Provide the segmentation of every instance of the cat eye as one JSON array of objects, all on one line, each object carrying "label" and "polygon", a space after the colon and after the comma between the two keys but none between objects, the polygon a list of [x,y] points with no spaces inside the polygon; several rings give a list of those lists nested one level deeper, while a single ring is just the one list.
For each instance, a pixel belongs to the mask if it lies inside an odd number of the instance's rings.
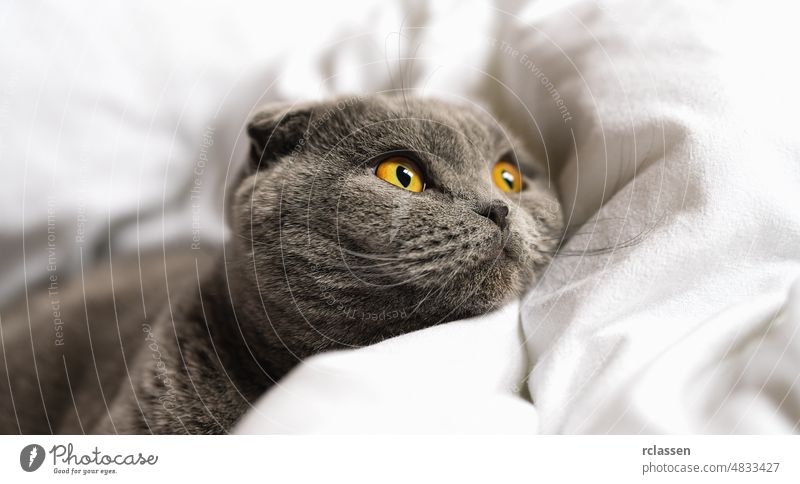
[{"label": "cat eye", "polygon": [[413,161],[408,158],[397,156],[382,161],[375,169],[375,175],[379,178],[401,188],[414,192],[422,192],[425,187],[425,181],[419,168]]},{"label": "cat eye", "polygon": [[516,193],[520,192],[522,188],[522,176],[516,166],[505,160],[500,160],[494,165],[492,172],[492,178],[495,185],[503,192]]}]

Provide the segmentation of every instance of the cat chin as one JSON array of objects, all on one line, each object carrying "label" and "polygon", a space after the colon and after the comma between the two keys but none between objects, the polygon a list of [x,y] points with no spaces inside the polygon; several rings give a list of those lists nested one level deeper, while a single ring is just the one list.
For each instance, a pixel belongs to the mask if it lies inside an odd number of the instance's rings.
[{"label": "cat chin", "polygon": [[470,271],[457,280],[451,281],[454,298],[463,301],[465,306],[471,309],[474,315],[496,309],[522,293],[524,280],[532,275],[527,271],[515,260],[507,255],[501,255]]},{"label": "cat chin", "polygon": [[500,308],[507,303],[519,296],[512,292],[510,292],[502,297],[495,296],[491,297],[485,297],[480,294],[475,294],[453,311],[453,314],[458,316],[449,320],[464,319],[479,316]]}]

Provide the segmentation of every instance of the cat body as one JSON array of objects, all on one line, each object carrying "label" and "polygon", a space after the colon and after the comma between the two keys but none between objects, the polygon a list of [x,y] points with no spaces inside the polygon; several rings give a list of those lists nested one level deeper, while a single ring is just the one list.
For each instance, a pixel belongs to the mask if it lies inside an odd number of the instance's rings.
[{"label": "cat body", "polygon": [[228,223],[233,235],[222,253],[202,253],[175,248],[135,257],[121,257],[63,290],[64,334],[57,345],[45,295],[2,315],[4,368],[0,368],[0,433],[226,433],[256,399],[305,358],[322,351],[363,346],[419,329],[485,313],[522,294],[548,263],[562,232],[561,210],[554,192],[549,188],[545,171],[496,120],[476,107],[398,96],[370,96],[296,105],[273,105],[256,114],[248,126],[252,149],[228,200]]}]

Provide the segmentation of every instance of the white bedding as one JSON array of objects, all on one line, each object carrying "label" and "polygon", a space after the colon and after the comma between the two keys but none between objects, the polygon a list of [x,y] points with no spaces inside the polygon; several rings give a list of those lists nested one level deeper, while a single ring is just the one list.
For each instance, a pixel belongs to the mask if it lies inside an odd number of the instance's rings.
[{"label": "white bedding", "polygon": [[[202,245],[223,242],[218,187],[243,156],[242,124],[258,103],[392,89],[401,83],[423,94],[486,104],[551,165],[564,165],[559,180],[573,235],[544,277],[520,303],[491,315],[410,334],[365,349],[321,355],[305,363],[265,396],[236,429],[240,432],[626,432],[799,432],[800,420],[800,285],[791,296],[788,289],[800,276],[800,143],[796,134],[800,78],[793,61],[798,40],[793,12],[749,4],[670,2],[469,2],[465,4],[363,0],[343,10],[330,1],[311,6],[300,0],[277,8],[259,3],[132,4],[27,3],[0,5],[0,63],[0,177],[3,181],[0,250],[0,303],[18,297],[23,286],[48,277],[47,208],[56,207],[58,272],[65,277],[108,250],[123,251],[168,241],[191,244],[199,226]],[[186,194],[199,175],[203,189],[198,202]],[[197,175],[199,154],[208,143],[210,163]],[[604,254],[583,250],[618,247]]]}]

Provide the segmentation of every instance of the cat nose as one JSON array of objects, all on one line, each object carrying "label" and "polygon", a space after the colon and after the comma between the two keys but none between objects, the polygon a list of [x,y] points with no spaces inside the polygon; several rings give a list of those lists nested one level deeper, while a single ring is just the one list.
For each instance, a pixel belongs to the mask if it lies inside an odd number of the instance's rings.
[{"label": "cat nose", "polygon": [[494,222],[501,230],[505,229],[507,225],[507,221],[506,219],[509,212],[509,208],[503,201],[497,200],[493,200],[492,202],[485,204],[479,208],[476,212]]}]

